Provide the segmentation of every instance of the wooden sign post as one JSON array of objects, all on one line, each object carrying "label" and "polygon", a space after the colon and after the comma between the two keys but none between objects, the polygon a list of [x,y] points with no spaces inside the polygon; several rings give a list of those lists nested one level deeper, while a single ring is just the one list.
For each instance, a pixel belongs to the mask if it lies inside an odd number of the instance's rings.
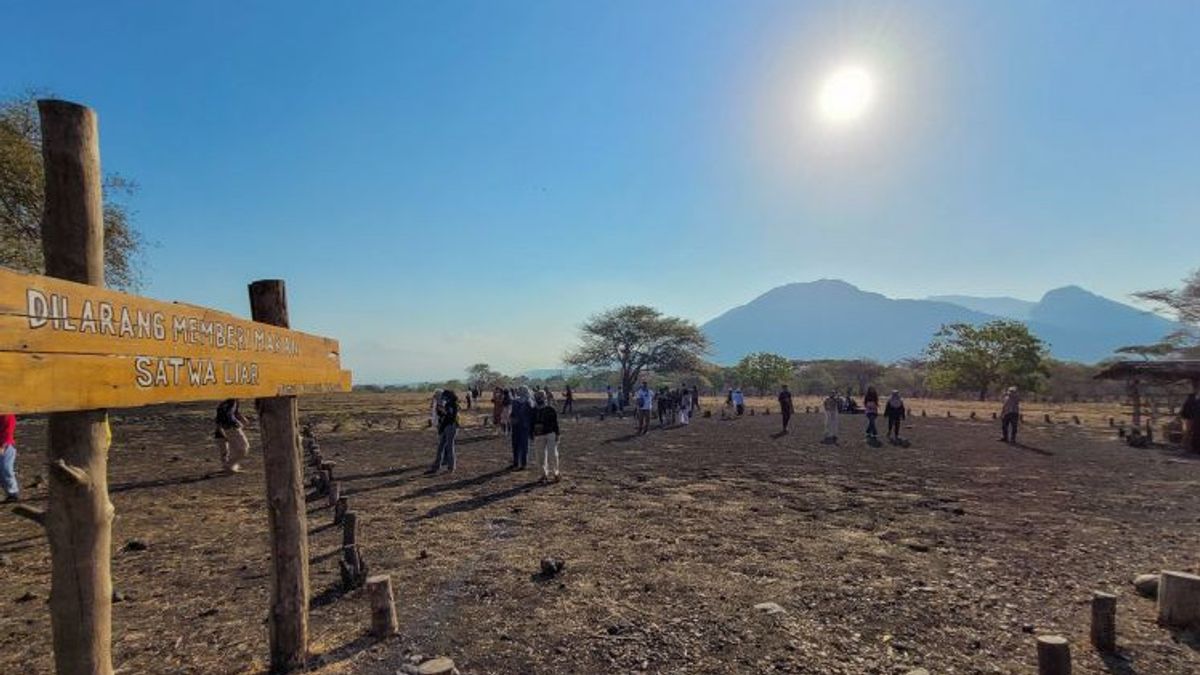
[{"label": "wooden sign post", "polygon": [[256,397],[263,439],[272,556],[270,626],[271,670],[284,672],[303,666],[307,651],[308,571],[307,536],[295,395],[350,390],[350,372],[341,370],[338,342],[290,330],[283,281],[259,281],[249,287],[254,322],[192,305],[162,302],[104,289],[103,215],[97,120],[92,109],[65,101],[39,100],[45,174],[45,209],[42,233],[46,277],[0,269],[0,413],[50,413],[48,425],[49,500],[46,512],[19,506],[17,512],[45,526],[52,558],[50,609],[57,672],[62,675],[111,673],[111,534],[114,513],[107,490],[106,410],[157,403]]}]

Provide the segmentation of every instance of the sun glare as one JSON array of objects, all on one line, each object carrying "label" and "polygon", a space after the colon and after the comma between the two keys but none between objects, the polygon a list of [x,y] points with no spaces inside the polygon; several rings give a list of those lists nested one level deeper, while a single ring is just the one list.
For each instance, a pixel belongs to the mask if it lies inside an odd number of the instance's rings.
[{"label": "sun glare", "polygon": [[846,66],[833,71],[823,82],[819,91],[817,105],[820,116],[827,121],[840,124],[854,121],[862,117],[869,110],[874,98],[875,86],[869,72],[858,66]]}]

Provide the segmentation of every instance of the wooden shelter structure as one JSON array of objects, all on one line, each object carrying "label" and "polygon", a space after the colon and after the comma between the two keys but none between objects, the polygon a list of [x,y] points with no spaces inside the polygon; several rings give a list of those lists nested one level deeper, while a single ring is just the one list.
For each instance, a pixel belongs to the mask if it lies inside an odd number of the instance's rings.
[{"label": "wooden shelter structure", "polygon": [[1173,408],[1172,401],[1174,395],[1178,395],[1178,385],[1189,382],[1193,390],[1200,389],[1200,360],[1173,359],[1156,361],[1121,361],[1110,364],[1096,375],[1095,379],[1126,380],[1132,409],[1132,424],[1135,429],[1142,425],[1143,399],[1149,399],[1152,417],[1157,413],[1157,402],[1166,395],[1169,409]]}]

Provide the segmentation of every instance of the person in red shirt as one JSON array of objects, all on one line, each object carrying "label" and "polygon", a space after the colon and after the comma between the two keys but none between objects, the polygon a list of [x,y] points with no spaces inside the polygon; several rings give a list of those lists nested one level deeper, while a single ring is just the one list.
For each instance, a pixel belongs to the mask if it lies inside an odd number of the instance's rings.
[{"label": "person in red shirt", "polygon": [[16,461],[15,435],[16,419],[15,415],[6,413],[0,415],[0,485],[6,493],[6,501],[17,501],[19,497],[19,484],[16,477],[15,467]]}]

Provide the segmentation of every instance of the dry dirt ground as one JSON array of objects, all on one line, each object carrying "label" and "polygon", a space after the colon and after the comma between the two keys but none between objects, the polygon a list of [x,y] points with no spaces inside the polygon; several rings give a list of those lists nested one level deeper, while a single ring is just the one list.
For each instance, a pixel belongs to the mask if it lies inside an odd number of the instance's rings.
[{"label": "dry dirt ground", "polygon": [[[338,531],[323,500],[310,501],[313,671],[324,673],[393,673],[414,654],[452,656],[462,673],[903,673],[920,666],[934,673],[1031,673],[1035,665],[1035,634],[1057,633],[1071,640],[1077,673],[1200,673],[1200,639],[1156,626],[1154,603],[1132,593],[1132,576],[1163,569],[1197,570],[1200,529],[1200,460],[1171,449],[1132,450],[1104,428],[1028,425],[1020,447],[1003,446],[991,421],[916,417],[906,430],[913,446],[870,448],[860,438],[862,417],[845,419],[841,446],[822,445],[818,415],[798,415],[790,435],[778,436],[779,414],[730,420],[698,419],[692,425],[633,436],[631,420],[566,419],[561,452],[565,481],[543,487],[534,471],[508,472],[508,441],[476,427],[460,434],[458,471],[429,478],[422,473],[432,459],[433,437],[410,400],[404,430],[397,430],[394,400],[381,396],[306,399],[302,406],[360,521],[364,556],[372,572],[392,575],[402,633],[382,643],[365,637],[370,612],[360,591],[343,594],[337,588]],[[114,654],[121,673],[259,673],[266,659],[267,545],[262,463],[252,455],[244,475],[217,476],[207,407],[153,408],[115,417],[110,476],[115,508],[113,578],[123,600],[114,605]],[[47,545],[35,526],[4,511],[0,516],[0,673],[51,673]],[[1119,655],[1102,659],[1086,646],[1091,591],[1118,591]],[[28,485],[41,472],[44,426],[36,419],[19,425],[22,480]],[[544,556],[563,558],[566,570],[550,580],[536,574]],[[25,491],[34,506],[44,503],[45,487]],[[777,614],[754,609],[767,601],[781,606]],[[125,549],[134,538],[149,545],[144,551]]]}]

